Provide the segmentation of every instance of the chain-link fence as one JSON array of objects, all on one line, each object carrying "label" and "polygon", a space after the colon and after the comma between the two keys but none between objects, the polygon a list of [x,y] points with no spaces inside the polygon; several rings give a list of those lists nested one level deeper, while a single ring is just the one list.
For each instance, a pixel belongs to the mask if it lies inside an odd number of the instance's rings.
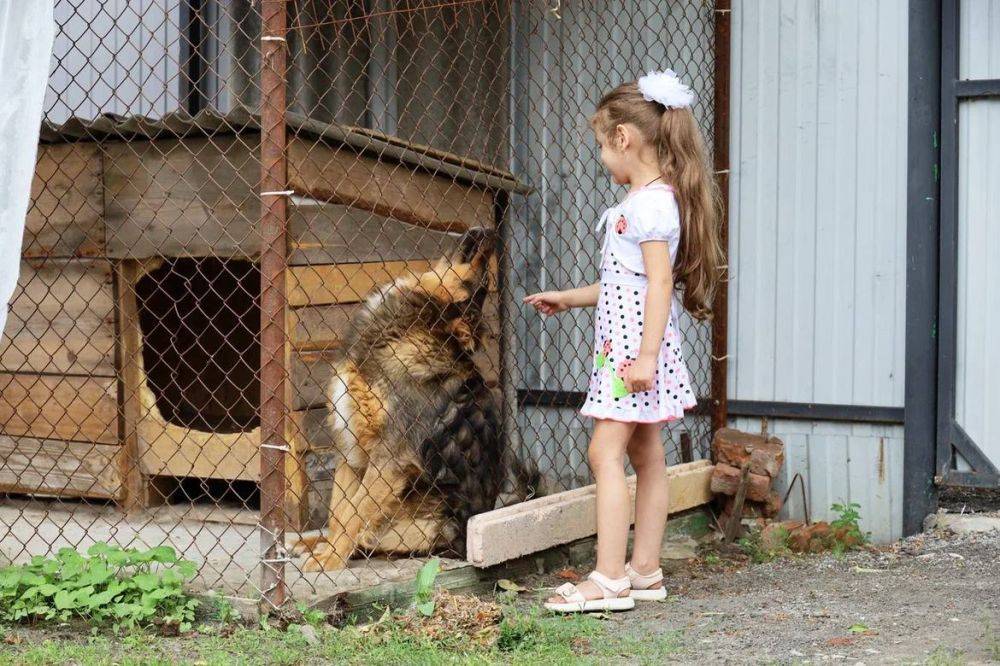
[{"label": "chain-link fence", "polygon": [[[592,312],[579,311],[544,320],[520,304],[526,292],[592,283],[597,279],[599,212],[620,196],[601,168],[587,120],[602,92],[648,69],[670,65],[698,92],[695,114],[710,139],[716,113],[716,5],[709,0],[574,3],[465,0],[55,0],[58,30],[19,284],[0,351],[0,476],[4,554],[14,560],[103,540],[128,546],[169,544],[199,564],[202,584],[272,601],[364,586],[414,571],[431,552],[462,558],[467,517],[498,506],[590,483],[586,454],[589,424],[578,414],[592,363]],[[725,381],[712,383],[713,330],[683,316],[684,351],[700,406],[664,430],[670,463],[706,456],[714,399],[724,400]]]}]

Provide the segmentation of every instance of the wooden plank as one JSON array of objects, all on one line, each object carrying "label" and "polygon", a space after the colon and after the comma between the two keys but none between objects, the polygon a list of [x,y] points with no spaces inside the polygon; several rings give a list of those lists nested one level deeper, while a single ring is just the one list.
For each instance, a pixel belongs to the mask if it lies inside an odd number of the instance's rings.
[{"label": "wooden plank", "polygon": [[[467,537],[467,559],[477,567],[486,567],[594,534],[596,527],[596,486],[590,485],[585,487],[536,499],[473,516],[468,522]],[[708,486],[714,466],[708,461],[702,460],[669,467],[667,473],[670,486],[670,512],[675,513],[707,503],[713,498]],[[635,476],[626,479],[634,503],[635,487]]]},{"label": "wooden plank", "polygon": [[[302,529],[309,520],[309,506],[308,479],[305,466],[304,455],[307,443],[301,438],[296,436],[297,432],[296,425],[291,418],[285,418],[284,423],[284,438],[290,452],[285,457],[285,467],[284,471],[286,479],[284,505],[289,529]],[[283,350],[285,372],[290,372],[293,367],[292,358],[295,353],[286,334]],[[286,381],[284,385],[284,404],[288,405],[294,402],[295,388],[293,381]],[[285,306],[285,322],[287,331],[289,309]]]},{"label": "wooden plank", "polygon": [[327,406],[327,389],[333,376],[333,354],[328,352],[296,352],[291,355],[291,381],[293,408],[299,410]]},{"label": "wooden plank", "polygon": [[474,356],[474,360],[487,385],[491,387],[499,387],[500,365],[500,331],[499,308],[499,295],[495,292],[491,292],[485,302],[483,313],[483,322],[484,328],[482,345]]},{"label": "wooden plank", "polygon": [[148,267],[137,261],[122,261],[116,271],[118,308],[119,312],[116,361],[118,365],[118,380],[122,414],[121,453],[119,457],[120,473],[124,483],[123,505],[128,512],[148,505],[152,502],[162,503],[163,497],[160,493],[152,492],[142,474],[138,429],[141,413],[140,393],[143,383],[141,333],[135,285]]},{"label": "wooden plank", "polygon": [[142,471],[149,475],[190,476],[202,478],[236,479],[257,481],[259,477],[258,447],[260,440],[259,427],[250,432],[229,434],[211,433],[182,427],[148,416],[139,424],[139,439]]},{"label": "wooden plank", "polygon": [[114,378],[114,302],[110,262],[102,260],[80,259],[54,259],[41,262],[22,262],[16,290],[11,301],[8,321],[0,343],[0,369],[15,372],[91,375]]},{"label": "wooden plank", "polygon": [[305,265],[377,262],[430,258],[443,256],[455,249],[459,236],[431,230],[375,214],[371,211],[340,205],[319,203],[294,197],[290,212],[288,239],[289,265]]},{"label": "wooden plank", "polygon": [[359,302],[376,287],[390,282],[401,276],[418,275],[429,270],[433,262],[423,260],[371,263],[291,267],[287,273],[288,306],[292,307]]},{"label": "wooden plank", "polygon": [[302,307],[289,311],[289,335],[293,348],[301,352],[309,351],[320,352],[338,349],[357,309],[358,304],[334,304],[324,306]]},{"label": "wooden plank", "polygon": [[0,432],[5,435],[109,444],[118,444],[117,394],[115,381],[109,378],[0,373]]},{"label": "wooden plank", "polygon": [[328,412],[327,408],[317,408],[296,411],[292,412],[289,430],[289,439],[296,454],[296,458],[300,463],[303,502],[298,506],[302,529],[321,525],[326,521],[335,467],[343,460],[343,456],[334,448],[330,429],[326,423]]},{"label": "wooden plank", "polygon": [[0,467],[0,492],[12,492],[69,497],[84,497],[118,499],[123,489],[116,459],[121,447],[113,445],[18,437],[0,436],[0,459],[3,463]]},{"label": "wooden plank", "polygon": [[449,177],[438,177],[416,168],[396,163],[383,162],[368,156],[361,156],[349,150],[295,137],[289,143],[289,187],[298,194],[322,201],[370,211],[411,224],[441,231],[461,232],[473,227],[492,227],[494,217],[492,193],[457,182]]},{"label": "wooden plank", "polygon": [[[259,138],[255,132],[236,136],[107,143],[103,177],[108,255],[115,258],[141,258],[157,256],[211,256],[253,258],[259,255],[260,239],[256,223],[259,216]],[[397,164],[386,163],[339,148],[293,138],[290,148],[289,185],[299,196],[334,205],[293,207],[290,222],[289,246],[292,262],[392,260],[442,254],[448,236],[427,231],[460,232],[472,226],[493,226],[493,198],[490,192]]]},{"label": "wooden plank", "polygon": [[302,438],[304,442],[303,450],[328,450],[334,448],[334,442],[332,438],[332,432],[326,423],[329,410],[325,407],[297,410],[291,412],[292,430],[295,435]]},{"label": "wooden plank", "polygon": [[72,143],[40,146],[31,191],[31,205],[25,220],[22,256],[26,258],[100,256],[104,254],[102,158],[100,145],[95,143]]},{"label": "wooden plank", "polygon": [[213,256],[227,258],[253,258],[260,253],[260,238],[257,227],[260,210],[258,188],[260,173],[257,134],[224,137],[177,139],[106,144],[104,181],[106,202],[107,253],[114,258],[134,259],[158,256]]}]

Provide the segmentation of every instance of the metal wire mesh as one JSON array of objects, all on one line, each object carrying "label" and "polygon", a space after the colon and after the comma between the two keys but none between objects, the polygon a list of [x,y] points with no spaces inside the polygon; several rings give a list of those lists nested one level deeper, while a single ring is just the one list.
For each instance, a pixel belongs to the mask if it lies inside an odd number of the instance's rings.
[{"label": "metal wire mesh", "polygon": [[[171,545],[198,562],[203,585],[281,603],[286,585],[295,597],[331,593],[412,572],[430,552],[462,557],[467,516],[536,494],[589,484],[586,450],[589,424],[577,414],[590,369],[593,314],[582,310],[544,321],[520,304],[525,293],[596,282],[599,240],[592,228],[602,210],[619,197],[600,167],[587,119],[601,93],[649,68],[671,66],[699,92],[695,115],[710,138],[714,108],[713,2],[569,3],[409,0],[56,0],[58,31],[18,291],[0,350],[0,476],[4,554],[14,560],[105,539],[127,545]],[[684,351],[700,407],[663,431],[670,463],[705,455],[710,431],[711,328],[683,316]],[[285,538],[308,547],[312,561],[284,551]],[[275,576],[259,580],[262,558]]]}]

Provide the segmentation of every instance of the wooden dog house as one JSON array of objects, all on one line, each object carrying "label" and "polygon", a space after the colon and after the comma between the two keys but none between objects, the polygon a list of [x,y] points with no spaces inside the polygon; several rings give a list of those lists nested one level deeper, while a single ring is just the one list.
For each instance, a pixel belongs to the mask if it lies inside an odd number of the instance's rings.
[{"label": "wooden dog house", "polygon": [[[161,480],[195,478],[255,483],[259,477],[259,252],[259,126],[254,116],[240,111],[222,116],[204,112],[195,117],[172,115],[159,120],[111,117],[44,127],[23,247],[22,272],[0,351],[0,491],[17,493],[102,498],[133,508],[164,502]],[[289,188],[295,192],[289,207],[286,358],[292,386],[287,510],[294,528],[310,524],[310,495],[316,519],[325,511],[324,485],[329,486],[331,460],[322,456],[328,360],[355,306],[373,287],[408,271],[422,271],[452,246],[465,228],[494,226],[503,210],[503,193],[519,189],[508,173],[363,130],[314,122],[289,115]],[[499,366],[494,324],[484,366],[496,378]]]}]

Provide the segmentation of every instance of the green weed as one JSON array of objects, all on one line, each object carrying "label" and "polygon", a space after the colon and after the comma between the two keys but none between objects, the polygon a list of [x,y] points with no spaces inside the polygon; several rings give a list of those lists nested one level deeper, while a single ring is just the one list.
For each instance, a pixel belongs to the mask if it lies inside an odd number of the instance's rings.
[{"label": "green weed", "polygon": [[27,564],[0,569],[0,622],[67,621],[76,617],[101,625],[108,624],[116,628],[131,628],[157,621],[189,631],[199,602],[184,591],[183,584],[196,574],[195,563],[180,559],[170,546],[161,546],[145,550],[127,549],[96,543],[89,548],[85,557],[72,548],[63,548],[53,557],[36,556]]}]

